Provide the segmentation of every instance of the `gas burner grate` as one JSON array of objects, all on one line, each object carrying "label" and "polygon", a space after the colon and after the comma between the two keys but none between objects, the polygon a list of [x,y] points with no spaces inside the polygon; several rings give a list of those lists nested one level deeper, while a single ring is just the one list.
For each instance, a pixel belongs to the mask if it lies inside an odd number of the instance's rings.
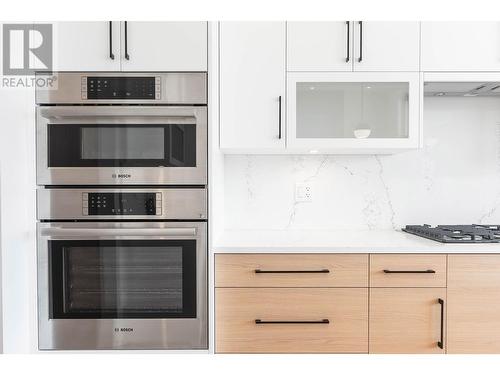
[{"label": "gas burner grate", "polygon": [[464,225],[440,225],[433,227],[424,223],[424,225],[408,225],[402,229],[403,231],[426,238],[445,243],[500,243],[500,225],[484,225],[480,224]]}]

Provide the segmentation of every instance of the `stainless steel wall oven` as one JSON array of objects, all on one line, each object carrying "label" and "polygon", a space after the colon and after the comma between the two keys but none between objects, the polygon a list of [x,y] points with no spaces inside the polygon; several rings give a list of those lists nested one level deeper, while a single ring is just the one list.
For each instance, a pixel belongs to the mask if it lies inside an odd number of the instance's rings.
[{"label": "stainless steel wall oven", "polygon": [[58,89],[37,92],[37,131],[38,303],[39,348],[43,350],[144,349],[208,349],[207,301],[207,194],[206,73],[163,73],[159,74],[127,73],[58,73]]}]

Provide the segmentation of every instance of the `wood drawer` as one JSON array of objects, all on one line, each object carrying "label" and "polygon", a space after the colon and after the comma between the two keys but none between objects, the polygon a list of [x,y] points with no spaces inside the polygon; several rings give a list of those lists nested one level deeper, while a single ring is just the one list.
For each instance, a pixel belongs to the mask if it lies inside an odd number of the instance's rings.
[{"label": "wood drawer", "polygon": [[417,254],[406,254],[402,255],[398,254],[372,254],[370,257],[370,287],[446,287],[446,254]]},{"label": "wood drawer", "polygon": [[[215,296],[216,310],[216,352],[222,353],[368,353],[368,288],[217,288]],[[291,323],[291,321],[312,322],[317,323]],[[260,319],[264,324],[257,324],[255,319]],[[323,323],[323,319],[328,319],[329,323]],[[275,323],[279,321],[287,323]]]},{"label": "wood drawer", "polygon": [[368,254],[216,254],[215,259],[215,287],[368,287]]}]

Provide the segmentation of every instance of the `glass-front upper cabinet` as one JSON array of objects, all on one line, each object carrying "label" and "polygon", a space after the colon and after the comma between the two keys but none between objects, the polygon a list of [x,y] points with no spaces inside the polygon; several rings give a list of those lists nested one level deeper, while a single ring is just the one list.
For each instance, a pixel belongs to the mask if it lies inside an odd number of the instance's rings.
[{"label": "glass-front upper cabinet", "polygon": [[357,73],[288,73],[287,145],[290,151],[318,153],[390,153],[419,147],[420,106],[421,100],[419,73]]}]

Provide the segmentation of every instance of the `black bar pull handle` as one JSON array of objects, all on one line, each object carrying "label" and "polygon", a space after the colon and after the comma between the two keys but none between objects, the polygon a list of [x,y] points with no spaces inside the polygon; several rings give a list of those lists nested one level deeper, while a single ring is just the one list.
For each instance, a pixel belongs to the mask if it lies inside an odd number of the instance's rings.
[{"label": "black bar pull handle", "polygon": [[113,51],[113,34],[112,25],[112,21],[109,21],[109,55],[110,59],[114,60],[115,58]]},{"label": "black bar pull handle", "polygon": [[330,320],[328,319],[314,320],[310,321],[304,320],[305,321],[299,320],[281,320],[283,321],[277,320],[274,321],[268,320],[255,319],[255,324],[330,324]]},{"label": "black bar pull handle", "polygon": [[347,28],[347,33],[346,42],[347,40],[346,49],[346,62],[347,64],[350,60],[350,21],[345,21]]},{"label": "black bar pull handle", "polygon": [[255,273],[258,274],[274,274],[272,273],[281,274],[291,273],[293,274],[302,273],[300,274],[317,273],[330,273],[330,269],[312,270],[267,270],[255,269]]},{"label": "black bar pull handle", "polygon": [[440,341],[437,342],[437,346],[441,349],[445,348],[444,347],[444,300],[440,298],[439,297],[438,302],[440,305],[440,315],[441,313],[440,322]]},{"label": "black bar pull handle", "polygon": [[279,114],[278,123],[279,127],[278,132],[278,139],[281,139],[282,137],[282,97],[281,94],[278,98],[279,110]]},{"label": "black bar pull handle", "polygon": [[125,53],[125,58],[126,60],[130,60],[130,57],[128,53],[128,25],[127,21],[124,21],[124,31],[125,35],[124,35]]},{"label": "black bar pull handle", "polygon": [[434,274],[437,272],[436,271],[431,269],[425,270],[390,270],[384,269],[383,272],[387,274]]},{"label": "black bar pull handle", "polygon": [[358,62],[362,62],[363,56],[363,23],[362,21],[358,21],[359,27],[359,34],[360,32],[359,41],[359,55]]}]

